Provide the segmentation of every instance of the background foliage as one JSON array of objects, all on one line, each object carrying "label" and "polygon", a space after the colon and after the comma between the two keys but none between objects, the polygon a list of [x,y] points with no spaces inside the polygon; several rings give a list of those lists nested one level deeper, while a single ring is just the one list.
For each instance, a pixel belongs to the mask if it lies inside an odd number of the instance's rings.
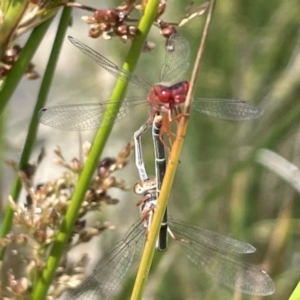
[{"label": "background foliage", "polygon": [[[263,146],[276,152],[298,166],[300,162],[299,121],[300,44],[298,6],[297,0],[283,1],[236,1],[218,1],[206,46],[195,95],[200,97],[245,99],[262,107],[265,113],[260,119],[241,123],[230,123],[195,114],[191,115],[188,132],[170,203],[170,212],[177,218],[248,242],[257,247],[257,253],[246,258],[249,262],[262,265],[275,281],[275,294],[264,299],[287,299],[300,279],[299,205],[299,193],[275,174],[251,159],[244,168],[238,167],[252,150]],[[193,268],[175,243],[171,244],[166,254],[158,254],[143,299],[257,299],[249,296],[239,296],[230,291],[215,284],[200,271]],[[85,57],[66,41],[61,54],[48,103],[89,102],[108,99],[113,80],[104,70],[97,69],[91,60]],[[20,150],[23,144],[22,134],[18,139],[15,133],[23,132],[17,122],[23,122],[33,105],[36,93],[36,84],[23,79],[12,99],[8,113],[9,117],[4,120],[7,126],[6,139]],[[51,158],[51,150],[58,143],[70,159],[78,153],[79,145],[76,133],[62,132],[42,127],[39,134],[49,154],[36,175],[36,181],[42,181],[55,175]],[[87,38],[87,26],[80,21],[81,12],[74,10],[73,24],[68,33],[104,54],[119,65],[129,46],[116,39],[106,42],[101,38],[94,40]],[[129,116],[117,123],[105,150],[105,155],[113,155],[131,139],[133,131],[139,127],[147,116],[147,107],[134,109]],[[107,208],[101,217],[115,224],[121,236],[139,216],[135,204],[136,197],[131,193],[117,195],[122,200],[119,205]],[[152,54],[143,54],[136,72],[151,82],[157,80],[163,60],[163,40],[159,35],[157,29],[153,28],[149,39],[155,41],[157,47]],[[199,18],[190,22],[179,31],[190,41],[193,59],[199,41],[203,20]],[[165,19],[175,21],[180,18],[187,3],[173,0],[169,1]],[[48,38],[41,45],[34,60],[38,70],[43,70],[46,52],[52,47]],[[153,156],[150,136],[146,135],[143,140],[147,167],[153,171]],[[133,163],[123,171],[124,178],[131,183],[137,182],[137,175]],[[104,233],[99,243],[101,248],[109,249],[107,240],[111,238],[112,232]],[[9,190],[6,178],[8,170],[4,169],[2,179],[3,190]],[[115,299],[126,299],[130,289],[124,284],[123,294]],[[90,139],[93,133],[83,133],[83,139]],[[11,152],[0,155],[6,159],[11,157]],[[47,34],[52,37],[54,26]],[[131,89],[128,93],[128,97],[136,92]],[[100,5],[91,1],[90,5]],[[114,6],[110,0],[108,6]]]}]

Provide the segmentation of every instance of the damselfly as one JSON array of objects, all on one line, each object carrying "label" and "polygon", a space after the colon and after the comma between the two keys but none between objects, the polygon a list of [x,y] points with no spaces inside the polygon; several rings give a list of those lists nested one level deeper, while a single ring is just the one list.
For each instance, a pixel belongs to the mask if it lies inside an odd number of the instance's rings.
[{"label": "damselfly", "polygon": [[[157,111],[168,113],[170,121],[172,112],[176,112],[179,107],[185,100],[189,87],[189,83],[183,79],[189,66],[190,54],[189,44],[186,39],[177,33],[174,33],[169,39],[165,48],[165,61],[158,84],[150,84],[134,74],[123,69],[112,62],[80,41],[72,37],[69,37],[70,42],[85,54],[90,57],[100,66],[116,77],[122,80],[126,80],[133,84],[135,93],[139,90],[143,91],[143,96],[125,99],[117,115],[113,112],[112,107],[116,106],[116,102],[113,98],[109,101],[96,103],[80,103],[51,106],[43,108],[40,112],[40,122],[45,125],[60,129],[69,130],[88,130],[95,129],[101,126],[109,124],[116,118],[121,118],[139,104],[148,103],[150,110],[149,122],[151,123]],[[245,101],[236,99],[205,99],[196,97],[193,102],[191,109],[197,112],[218,118],[235,121],[247,120],[255,118],[261,115],[262,111],[257,107]]]},{"label": "damselfly", "polygon": [[[235,256],[241,254],[253,253],[256,249],[248,243],[241,242],[214,232],[190,225],[167,215],[166,211],[164,222],[167,222],[167,226],[162,226],[161,233],[168,232],[173,239],[179,242],[187,257],[195,266],[201,268],[216,281],[228,287],[247,294],[256,295],[269,295],[274,292],[274,288],[272,280],[265,271],[256,266],[241,261]],[[107,254],[100,259],[94,268],[93,273],[86,278],[81,285],[71,292],[67,299],[83,299],[94,300],[99,299],[103,300],[111,297],[129,270],[138,263],[142,252],[151,215],[156,204],[157,196],[157,187],[159,191],[165,170],[164,155],[162,151],[163,147],[162,143],[159,137],[159,132],[161,124],[161,119],[155,119],[153,123],[153,137],[156,156],[155,162],[156,166],[156,173],[157,182],[154,183],[149,179],[135,186],[136,191],[144,193],[144,199],[141,212],[144,217],[143,224],[139,221],[133,225],[122,240]],[[158,250],[160,245],[166,246],[166,240],[156,244]],[[147,174],[146,169],[142,173]],[[143,154],[138,154],[141,158]]]}]

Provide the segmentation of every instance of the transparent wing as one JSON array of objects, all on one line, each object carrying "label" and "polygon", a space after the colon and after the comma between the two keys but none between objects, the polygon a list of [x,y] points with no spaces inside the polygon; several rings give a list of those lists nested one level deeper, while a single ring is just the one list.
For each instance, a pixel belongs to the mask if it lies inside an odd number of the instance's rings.
[{"label": "transparent wing", "polygon": [[[233,241],[233,239],[217,237],[212,232],[212,236],[207,235],[203,242],[202,238],[198,239],[197,234],[186,234],[185,230],[189,230],[186,224],[180,224],[180,222],[170,218],[170,227],[177,240],[179,239],[181,246],[185,252],[188,259],[195,265],[201,268],[216,281],[226,286],[241,292],[253,295],[269,295],[274,292],[274,288],[272,280],[266,272],[255,266],[242,262],[235,258],[225,253],[226,247],[226,243],[230,245],[229,240]],[[249,245],[235,241],[233,250],[240,249],[242,250]],[[216,243],[217,240],[220,245],[221,250]],[[210,236],[213,240],[209,243]],[[228,247],[232,252],[232,246]],[[213,248],[209,246],[213,244]],[[194,232],[195,228],[191,231]]]},{"label": "transparent wing", "polygon": [[203,245],[206,247],[216,250],[233,253],[253,253],[256,249],[251,245],[247,243],[241,242],[226,236],[217,233],[212,231],[207,230],[185,223],[170,216],[168,216],[168,222],[172,231],[177,238],[177,235],[186,240]]},{"label": "transparent wing", "polygon": [[66,298],[66,300],[105,300],[110,298],[125,276],[130,269],[132,267],[137,263],[140,258],[145,239],[145,230],[140,221],[137,221],[130,229],[122,240],[114,247],[112,251],[101,258],[96,265],[92,274],[85,279],[80,286],[70,292]]},{"label": "transparent wing", "polygon": [[[110,102],[94,103],[71,104],[52,106],[46,107],[40,110],[39,115],[39,122],[47,126],[63,130],[78,131],[97,129],[100,125],[105,126],[111,123],[114,119],[118,120],[125,116],[128,112],[130,110],[135,106],[142,103],[146,103],[145,99],[141,98],[135,98],[137,99],[124,100],[118,114],[112,113],[114,112],[109,113],[109,108],[115,106],[117,102],[109,101]],[[108,113],[104,114],[107,109]]]},{"label": "transparent wing", "polygon": [[192,110],[201,113],[218,118],[233,121],[238,121],[252,119],[259,117],[263,112],[260,108],[254,105],[242,100],[226,99],[211,99],[195,98],[192,104]]},{"label": "transparent wing", "polygon": [[183,80],[186,72],[189,66],[190,52],[188,41],[182,36],[175,32],[169,39],[166,46],[165,63],[162,69],[160,79],[160,83],[167,85],[171,85],[179,82]]},{"label": "transparent wing", "polygon": [[100,66],[106,70],[111,74],[114,76],[124,80],[128,80],[133,84],[141,88],[147,89],[147,92],[151,85],[134,74],[123,69],[112,62],[99,53],[95,51],[80,41],[70,36],[68,37],[71,43],[78,48],[85,54],[90,57]]}]

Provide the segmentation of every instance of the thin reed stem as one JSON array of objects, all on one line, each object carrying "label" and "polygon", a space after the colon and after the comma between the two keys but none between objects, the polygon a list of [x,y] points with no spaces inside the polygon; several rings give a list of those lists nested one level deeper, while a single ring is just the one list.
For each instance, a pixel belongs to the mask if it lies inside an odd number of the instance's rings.
[{"label": "thin reed stem", "polygon": [[[45,299],[47,288],[50,284],[57,266],[64,251],[64,249],[77,218],[77,215],[94,171],[97,166],[99,158],[104,148],[113,126],[113,120],[109,125],[100,127],[95,137],[87,160],[83,170],[80,176],[73,196],[71,202],[60,230],[55,240],[50,254],[45,267],[38,279],[38,280],[32,295],[32,299]],[[137,62],[145,41],[157,12],[158,0],[152,0],[147,2],[146,8],[138,26],[140,34],[135,38],[123,65],[124,70],[133,71]],[[109,105],[109,109],[105,113],[103,117],[104,121],[108,116],[117,116],[117,113],[122,103],[128,83],[123,77],[122,79],[118,79],[111,97],[113,100],[113,105]]]},{"label": "thin reed stem", "polygon": [[[8,75],[5,81],[2,89],[0,93],[0,114],[1,114],[18,84],[34,54],[45,34],[53,19],[51,18],[34,29],[19,57],[17,61],[13,66]],[[38,111],[42,106],[46,98],[38,98],[35,109],[34,110],[23,150],[19,164],[20,169],[24,168],[28,162],[35,140],[38,125],[37,114]],[[9,206],[6,206],[4,217],[0,231],[0,237],[3,237],[7,234],[11,227],[13,212]],[[18,177],[16,177],[13,183],[10,194],[13,200],[17,201],[21,188],[21,183]]]},{"label": "thin reed stem", "polygon": [[290,296],[288,300],[296,300],[300,299],[300,280],[294,290]]},{"label": "thin reed stem", "polygon": [[205,42],[213,11],[216,2],[211,0],[199,48],[194,66],[190,83],[190,89],[185,102],[184,111],[182,116],[180,119],[174,143],[173,143],[160,193],[152,222],[147,237],[143,253],[139,267],[131,297],[131,300],[138,300],[142,299],[143,291],[147,280],[153,257],[155,249],[155,244],[166,207],[172,187],[175,174],[188,123],[188,114],[191,104],[195,81],[204,49]]},{"label": "thin reed stem", "polygon": [[26,44],[22,50],[17,60],[12,67],[6,79],[5,80],[0,92],[0,114],[2,114],[4,109],[6,106],[17,86],[23,75],[27,69],[29,64],[33,57],[40,44],[40,43],[49,27],[54,17],[52,17],[34,29],[28,40]]}]

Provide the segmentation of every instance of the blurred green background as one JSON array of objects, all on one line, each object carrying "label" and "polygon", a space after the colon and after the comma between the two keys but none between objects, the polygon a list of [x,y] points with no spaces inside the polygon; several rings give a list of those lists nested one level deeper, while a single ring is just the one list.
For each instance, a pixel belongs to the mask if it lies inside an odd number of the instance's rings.
[{"label": "blurred green background", "polygon": [[[300,62],[299,1],[234,0],[230,1],[218,1],[209,33],[195,91],[195,96],[209,98],[233,98],[244,99],[261,107],[265,112],[259,119],[240,123],[225,122],[194,113],[191,118],[169,206],[170,213],[178,219],[251,243],[257,248],[256,253],[244,258],[248,262],[261,265],[273,278],[276,290],[274,295],[263,298],[278,300],[287,299],[300,279],[300,198],[296,190],[286,181],[248,157],[252,150],[263,146],[276,152],[297,166],[300,165],[299,113],[300,91]],[[171,243],[167,253],[156,255],[154,264],[143,299],[179,300],[184,299],[260,299],[256,297],[237,294],[216,284],[202,272],[192,266],[176,243]],[[95,64],[76,49],[67,40],[62,51],[48,104],[105,101],[109,96],[114,80],[105,70],[100,70]],[[130,192],[116,195],[121,201],[119,205],[108,207],[101,217],[116,225],[117,239],[111,232],[105,233],[96,248],[107,249],[126,232],[129,227],[139,216],[135,206],[136,196]],[[78,134],[41,127],[40,140],[46,145],[48,156],[37,173],[39,182],[55,176],[51,153],[55,145],[60,145],[66,157],[78,156],[79,149]],[[124,44],[119,40],[106,41],[101,38],[94,40],[87,38],[88,26],[79,19],[84,13],[75,9],[73,21],[69,34],[82,41],[121,66],[130,44]],[[105,150],[105,155],[114,156],[132,137],[133,132],[147,119],[147,105],[134,109],[128,116],[117,123]],[[157,29],[153,27],[149,40],[156,42],[156,49],[151,53],[143,54],[136,72],[151,83],[158,80],[164,56],[164,40],[159,34]],[[30,111],[38,84],[23,79],[12,101],[8,121],[9,126],[21,122],[26,118],[26,110]],[[189,40],[192,52],[191,69],[198,46],[205,16],[193,20],[178,31]],[[183,16],[187,1],[174,1],[167,2],[167,9],[163,19],[167,21],[177,21]],[[150,174],[154,173],[153,156],[150,132],[143,139],[145,161]],[[42,72],[46,61],[44,57],[51,46],[51,39],[47,39],[42,45],[34,60],[38,70]],[[139,179],[132,160],[130,165],[120,174],[132,185]],[[129,299],[130,283],[124,282],[122,294],[115,299]],[[8,135],[8,142],[14,142],[15,149],[22,148],[22,135],[17,142],[13,136]],[[118,1],[101,1],[101,8],[118,6]],[[82,134],[82,140],[91,140],[93,132]],[[99,1],[86,3],[92,6],[100,6]],[[11,158],[11,153],[3,153],[5,159]],[[136,93],[132,88],[127,97]]]}]

